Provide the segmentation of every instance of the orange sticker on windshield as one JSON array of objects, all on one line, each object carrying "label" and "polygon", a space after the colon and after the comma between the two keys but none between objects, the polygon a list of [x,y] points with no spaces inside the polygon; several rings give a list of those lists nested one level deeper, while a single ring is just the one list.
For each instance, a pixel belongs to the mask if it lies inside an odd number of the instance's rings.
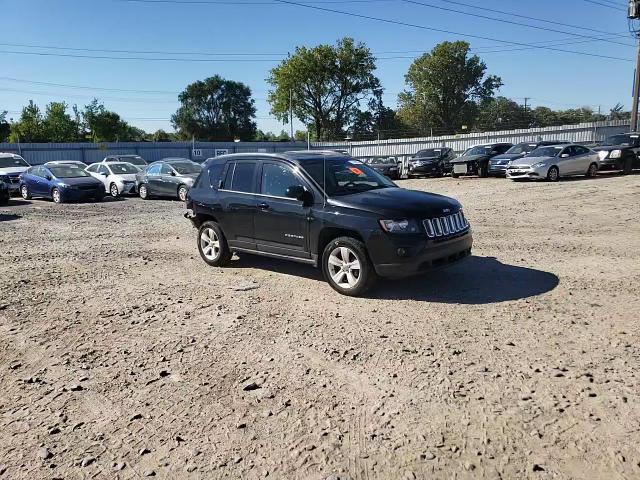
[{"label": "orange sticker on windshield", "polygon": [[364,175],[364,172],[358,168],[354,167],[350,167],[349,170],[353,173],[357,175]]}]

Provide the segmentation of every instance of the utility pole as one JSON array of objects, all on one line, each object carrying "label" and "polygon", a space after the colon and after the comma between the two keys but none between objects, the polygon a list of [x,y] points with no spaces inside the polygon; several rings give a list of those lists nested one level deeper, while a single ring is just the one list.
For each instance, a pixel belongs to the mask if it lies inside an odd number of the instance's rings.
[{"label": "utility pole", "polygon": [[532,98],[530,97],[524,97],[524,109],[525,115],[528,109],[528,101]]},{"label": "utility pole", "polygon": [[293,115],[293,91],[294,90],[290,89],[290,98],[289,113],[290,129],[290,133],[291,141],[294,141],[294,136]]},{"label": "utility pole", "polygon": [[[631,131],[635,133],[638,129],[638,114],[640,91],[640,31],[636,28],[631,27],[633,31],[632,32],[636,38],[637,45],[636,64],[636,68],[634,73],[633,92],[633,102],[631,124]],[[628,18],[630,22],[640,20],[640,0],[629,0]]]}]

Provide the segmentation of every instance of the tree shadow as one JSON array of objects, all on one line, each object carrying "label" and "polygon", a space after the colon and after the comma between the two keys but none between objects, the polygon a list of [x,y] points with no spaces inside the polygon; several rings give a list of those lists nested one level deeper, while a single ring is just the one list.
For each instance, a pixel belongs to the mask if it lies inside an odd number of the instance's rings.
[{"label": "tree shadow", "polygon": [[[492,257],[482,257],[472,256],[450,267],[402,279],[380,279],[377,284],[365,297],[373,299],[396,300],[414,300],[437,303],[478,305],[496,303],[533,297],[554,290],[559,283],[559,278],[554,274],[535,269],[504,264]],[[307,265],[248,254],[243,254],[238,258],[234,258],[230,266],[234,268],[253,268],[325,282],[320,270]]]}]

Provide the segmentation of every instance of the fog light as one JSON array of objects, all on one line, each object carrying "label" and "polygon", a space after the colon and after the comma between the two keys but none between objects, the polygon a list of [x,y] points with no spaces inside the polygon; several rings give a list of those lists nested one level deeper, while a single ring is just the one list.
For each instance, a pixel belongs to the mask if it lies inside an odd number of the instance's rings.
[{"label": "fog light", "polygon": [[403,257],[405,257],[407,254],[406,250],[403,248],[399,248],[397,251],[398,256]]}]

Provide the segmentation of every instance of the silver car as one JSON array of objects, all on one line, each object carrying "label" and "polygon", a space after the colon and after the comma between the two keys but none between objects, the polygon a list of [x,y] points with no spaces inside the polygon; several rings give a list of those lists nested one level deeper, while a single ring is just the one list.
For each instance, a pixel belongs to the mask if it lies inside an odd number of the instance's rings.
[{"label": "silver car", "polygon": [[85,169],[90,175],[103,183],[105,187],[105,191],[109,193],[113,197],[117,197],[121,195],[133,194],[137,193],[136,184],[136,174],[140,172],[139,168],[132,164],[124,162],[115,162],[111,163],[97,163],[91,165]]},{"label": "silver car", "polygon": [[506,177],[513,180],[519,180],[523,179],[557,181],[562,177],[578,175],[584,175],[588,177],[596,177],[599,167],[599,157],[597,153],[586,147],[574,144],[560,144],[552,146],[544,146],[536,149],[523,158],[513,161],[506,171]]}]

